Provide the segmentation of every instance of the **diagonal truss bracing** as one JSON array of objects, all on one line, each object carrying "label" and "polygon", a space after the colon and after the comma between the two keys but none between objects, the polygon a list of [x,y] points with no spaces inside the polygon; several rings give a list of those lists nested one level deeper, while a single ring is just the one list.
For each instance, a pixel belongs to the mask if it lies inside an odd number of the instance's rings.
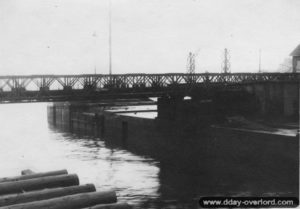
[{"label": "diagonal truss bracing", "polygon": [[33,83],[37,87],[37,91],[42,88],[46,88],[50,89],[54,83],[58,83],[62,87],[70,87],[71,89],[76,86],[77,88],[82,89],[88,87],[102,89],[112,89],[117,88],[121,89],[132,88],[146,88],[165,87],[186,84],[190,84],[190,85],[202,83],[208,84],[213,83],[227,83],[231,84],[240,83],[245,83],[266,82],[270,81],[274,82],[287,81],[300,81],[300,73],[229,73],[225,74],[215,73],[189,74],[172,73],[167,74],[120,74],[106,75],[102,74],[64,75],[36,75],[4,76],[0,76],[0,90],[12,91],[15,90],[22,89],[26,91],[27,86]]}]

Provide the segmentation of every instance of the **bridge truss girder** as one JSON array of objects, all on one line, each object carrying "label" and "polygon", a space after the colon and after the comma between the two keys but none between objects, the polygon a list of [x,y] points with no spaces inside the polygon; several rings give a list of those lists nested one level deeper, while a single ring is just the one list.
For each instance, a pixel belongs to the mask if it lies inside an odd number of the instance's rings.
[{"label": "bridge truss girder", "polygon": [[213,83],[226,84],[234,84],[247,83],[264,82],[273,81],[271,82],[292,81],[300,82],[300,73],[223,73],[208,73],[194,74],[172,73],[166,74],[119,74],[107,75],[99,74],[77,75],[30,75],[0,76],[0,90],[8,92],[13,91],[28,91],[27,87],[32,84],[37,87],[35,91],[54,89],[53,85],[59,85],[63,89],[100,89],[134,89],[157,88],[164,88],[183,85],[189,85],[204,84],[208,85]]}]

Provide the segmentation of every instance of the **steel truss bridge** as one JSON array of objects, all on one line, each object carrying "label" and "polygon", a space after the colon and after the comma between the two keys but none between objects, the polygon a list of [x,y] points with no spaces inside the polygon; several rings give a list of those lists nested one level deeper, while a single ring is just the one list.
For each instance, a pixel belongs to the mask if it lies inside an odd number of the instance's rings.
[{"label": "steel truss bridge", "polygon": [[111,75],[97,74],[69,75],[26,75],[0,76],[0,102],[20,102],[43,101],[58,101],[75,100],[92,99],[105,97],[109,97],[113,98],[117,95],[127,97],[133,97],[138,95],[151,96],[158,96],[164,94],[169,91],[175,91],[181,88],[187,88],[196,87],[200,85],[212,85],[245,84],[263,82],[300,82],[300,73],[213,73],[191,74],[170,73],[168,74],[115,74]]}]

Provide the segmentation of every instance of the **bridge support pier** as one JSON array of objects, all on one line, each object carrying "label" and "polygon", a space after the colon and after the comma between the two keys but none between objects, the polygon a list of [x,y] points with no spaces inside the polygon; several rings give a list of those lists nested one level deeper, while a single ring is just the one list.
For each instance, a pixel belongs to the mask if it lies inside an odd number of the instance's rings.
[{"label": "bridge support pier", "polygon": [[54,126],[56,126],[56,106],[54,105],[50,106],[49,105],[47,109],[48,121]]},{"label": "bridge support pier", "polygon": [[183,96],[173,96],[169,97],[162,97],[158,98],[157,107],[158,113],[158,117],[163,118],[170,119],[172,120],[176,118],[176,113],[181,101],[183,100]]},{"label": "bridge support pier", "polygon": [[66,91],[72,91],[72,86],[63,86],[63,90]]},{"label": "bridge support pier", "polygon": [[95,133],[97,137],[104,137],[105,120],[105,116],[101,114],[101,115],[97,113],[96,112],[94,117],[95,125]]},{"label": "bridge support pier", "polygon": [[40,92],[47,92],[51,89],[47,86],[43,87],[40,87]]},{"label": "bridge support pier", "polygon": [[93,85],[84,85],[84,90],[92,91],[96,90],[96,87]]},{"label": "bridge support pier", "polygon": [[246,90],[251,93],[254,93],[260,104],[260,114],[267,116],[270,115],[275,116],[298,117],[299,113],[299,82],[265,82],[263,83],[257,83],[249,84],[245,86]]},{"label": "bridge support pier", "polygon": [[283,93],[284,99],[284,114],[287,115],[298,115],[299,113],[299,90],[300,86],[298,82],[297,84],[291,85],[293,84],[286,84],[284,88],[284,95]]}]

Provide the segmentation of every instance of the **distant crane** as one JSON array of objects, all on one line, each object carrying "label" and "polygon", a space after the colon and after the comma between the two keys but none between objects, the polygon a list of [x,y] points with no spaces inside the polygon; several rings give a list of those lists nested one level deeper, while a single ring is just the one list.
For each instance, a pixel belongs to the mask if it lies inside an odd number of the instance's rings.
[{"label": "distant crane", "polygon": [[230,74],[230,68],[231,66],[230,61],[229,52],[227,48],[225,48],[224,51],[224,56],[222,64],[222,73],[228,74],[229,72]]},{"label": "distant crane", "polygon": [[196,57],[199,53],[200,49],[197,50],[197,51],[193,53],[191,52],[189,52],[187,60],[187,73],[190,74],[195,74],[195,67],[196,69],[195,60]]}]

